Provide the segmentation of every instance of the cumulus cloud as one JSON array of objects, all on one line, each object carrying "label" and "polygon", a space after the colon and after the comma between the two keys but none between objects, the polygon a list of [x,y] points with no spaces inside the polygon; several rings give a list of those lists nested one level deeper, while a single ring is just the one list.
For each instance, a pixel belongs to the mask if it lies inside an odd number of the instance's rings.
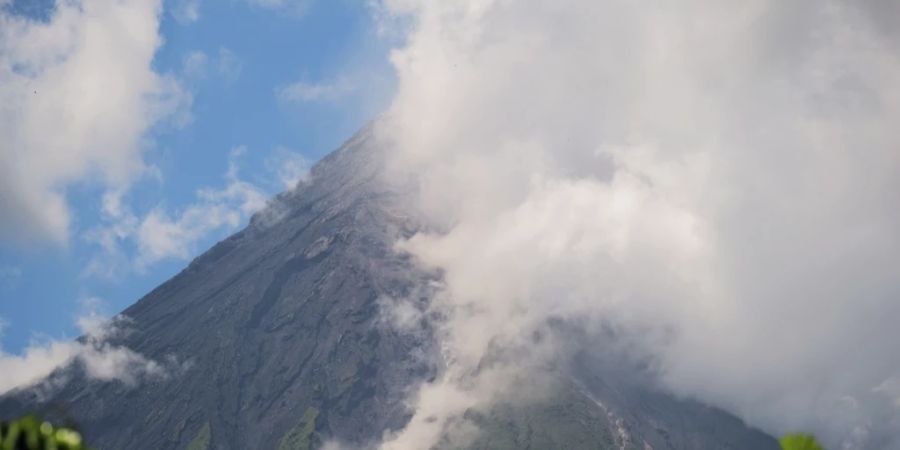
[{"label": "cumulus cloud", "polygon": [[159,0],[83,0],[57,2],[47,21],[37,21],[0,9],[0,134],[4,137],[0,146],[0,209],[6,212],[0,219],[0,238],[14,242],[51,240],[63,244],[68,238],[71,216],[65,197],[66,187],[76,182],[89,180],[115,189],[126,185],[145,170],[141,155],[146,131],[166,117],[184,118],[183,108],[191,100],[174,78],[156,73],[150,65],[161,42],[158,29],[161,4]]},{"label": "cumulus cloud", "polygon": [[[500,392],[512,373],[547,366],[573,343],[552,339],[533,349],[531,338],[552,320],[573,322],[590,330],[611,323],[634,343],[634,351],[652,357],[664,388],[724,408],[773,434],[799,429],[817,432],[833,448],[888,448],[900,445],[900,410],[896,403],[900,358],[894,348],[900,333],[894,322],[900,311],[900,208],[900,137],[894,129],[900,114],[900,35],[883,24],[884,2],[819,1],[777,2],[767,0],[662,2],[551,0],[464,0],[449,2],[384,0],[382,10],[411,19],[405,44],[391,55],[399,81],[397,95],[377,130],[394,150],[388,157],[395,175],[417,174],[419,206],[433,229],[398,244],[426,265],[441,269],[446,287],[432,302],[447,369],[410,399],[416,412],[407,429],[387,438],[384,448],[428,448],[446,424]],[[478,366],[497,349],[514,355],[491,371]]]},{"label": "cumulus cloud", "polygon": [[23,388],[34,385],[48,377],[53,371],[71,364],[80,364],[88,378],[104,381],[118,381],[132,387],[143,378],[166,378],[188,366],[180,363],[174,356],[164,361],[154,361],[123,346],[111,344],[110,340],[119,337],[128,332],[128,319],[123,316],[118,316],[110,320],[100,316],[96,309],[96,299],[92,299],[85,303],[87,311],[76,320],[83,337],[79,340],[48,340],[32,342],[21,354],[7,354],[0,350],[0,373],[5,374],[0,380],[0,394],[19,388]]}]

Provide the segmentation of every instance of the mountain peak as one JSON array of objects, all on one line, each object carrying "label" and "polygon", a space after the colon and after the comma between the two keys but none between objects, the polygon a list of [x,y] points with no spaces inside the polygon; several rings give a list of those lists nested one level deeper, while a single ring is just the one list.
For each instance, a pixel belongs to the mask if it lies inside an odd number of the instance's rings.
[{"label": "mountain peak", "polygon": [[[395,241],[414,234],[419,227],[405,206],[409,197],[383,180],[384,155],[369,126],[314,166],[307,181],[273,199],[267,208],[254,216],[247,228],[213,246],[182,271],[125,310],[128,331],[110,341],[154,361],[177,361],[165,376],[141,378],[135,385],[93,379],[73,364],[37,387],[16,391],[0,399],[0,410],[9,415],[33,409],[52,418],[75,417],[90,444],[102,449],[317,448],[332,440],[350,448],[375,448],[385,434],[403,428],[411,416],[406,400],[420,382],[434,377],[442,365],[428,321],[419,320],[411,329],[397,329],[384,308],[399,301],[416,311],[426,311],[436,275],[421,269],[410,257],[395,250]],[[466,414],[483,432],[465,445],[471,448],[665,448],[754,449],[777,448],[776,442],[723,412],[642,389],[595,380],[585,384],[561,383],[554,401],[524,405],[500,404],[488,411],[472,411]],[[457,445],[444,439],[442,447]]]}]

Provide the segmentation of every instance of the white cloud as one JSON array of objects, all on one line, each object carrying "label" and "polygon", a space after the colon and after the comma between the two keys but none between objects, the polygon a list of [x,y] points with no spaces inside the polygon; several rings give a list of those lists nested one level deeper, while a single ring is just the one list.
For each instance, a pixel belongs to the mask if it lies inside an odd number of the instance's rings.
[{"label": "white cloud", "polygon": [[213,231],[224,228],[234,229],[253,213],[265,207],[267,196],[261,189],[238,178],[237,158],[246,151],[244,147],[239,147],[232,150],[229,160],[229,169],[226,175],[227,185],[223,190],[202,189],[197,192],[197,202],[185,208],[172,217],[161,209],[154,209],[143,219],[138,227],[136,236],[139,254],[138,261],[139,265],[150,264],[166,258],[188,259],[194,251],[195,243]]},{"label": "white cloud", "polygon": [[312,0],[246,0],[249,5],[260,8],[270,10],[277,10],[286,11],[298,16],[302,16],[309,10],[312,5]]},{"label": "white cloud", "polygon": [[228,169],[224,175],[225,185],[220,188],[207,187],[197,190],[194,201],[176,210],[167,209],[162,203],[143,213],[135,212],[124,200],[128,193],[124,190],[108,191],[103,196],[102,209],[103,223],[85,232],[83,238],[97,246],[98,251],[87,264],[82,276],[96,276],[117,280],[130,271],[140,272],[161,261],[169,259],[188,260],[199,252],[198,244],[215,233],[234,231],[257,212],[265,212],[264,222],[278,221],[282,212],[277,205],[270,204],[269,199],[274,193],[293,188],[307,180],[311,163],[303,156],[282,146],[277,147],[263,160],[267,174],[264,179],[254,183],[241,178],[239,163],[247,148],[241,145],[231,150],[228,160]]},{"label": "white cloud", "polygon": [[218,74],[227,85],[234,82],[239,78],[243,68],[243,64],[239,57],[232,51],[224,47],[220,47],[218,51],[217,65],[216,69]]},{"label": "white cloud", "polygon": [[196,50],[188,52],[183,58],[182,63],[182,72],[188,79],[199,80],[205,79],[210,75],[210,71],[226,84],[230,84],[236,81],[240,76],[243,66],[242,62],[235,53],[224,47],[220,47],[216,55],[212,58],[202,51]]},{"label": "white cloud", "polygon": [[356,90],[355,84],[345,77],[340,77],[333,81],[321,83],[310,83],[302,81],[298,81],[289,85],[280,87],[275,90],[276,97],[282,101],[303,103],[304,102],[331,102],[342,98],[352,93]]},{"label": "white cloud", "polygon": [[198,80],[202,80],[210,76],[210,71],[227,85],[236,81],[240,76],[243,66],[242,62],[235,53],[224,47],[220,47],[216,55],[212,57],[201,51],[197,50],[191,51],[184,55],[182,62],[182,72],[187,79]]},{"label": "white cloud", "polygon": [[171,13],[176,20],[181,24],[186,25],[198,21],[200,17],[199,11],[200,9],[200,0],[172,0]]},{"label": "white cloud", "polygon": [[295,188],[300,183],[304,183],[308,181],[312,163],[301,154],[279,145],[265,160],[265,165],[268,171],[274,174],[277,178],[281,189],[288,190]]},{"label": "white cloud", "polygon": [[173,78],[155,73],[150,65],[161,42],[158,29],[161,4],[159,0],[84,0],[57,3],[51,18],[46,24],[0,11],[0,135],[4,136],[0,146],[0,209],[6,212],[0,219],[0,239],[16,243],[50,240],[60,243],[67,242],[71,216],[65,197],[66,187],[74,182],[88,181],[114,187],[126,186],[145,169],[141,156],[144,135],[154,124],[183,110],[190,98]]},{"label": "white cloud", "polygon": [[[900,137],[893,128],[900,117],[900,60],[898,35],[878,22],[873,2],[798,2],[693,0],[673,5],[663,1],[483,0],[444,2],[387,0],[386,11],[412,16],[405,45],[391,55],[399,79],[398,92],[378,131],[390,142],[392,170],[419,176],[420,207],[440,233],[423,233],[399,245],[426,264],[442,268],[447,288],[432,303],[445,319],[436,325],[449,367],[411,399],[417,410],[409,426],[383,444],[394,449],[429,447],[442,425],[509,385],[503,369],[531,370],[561,358],[573,343],[558,340],[533,349],[528,339],[554,319],[585,324],[612,323],[658,364],[662,384],[672,391],[723,407],[772,433],[799,429],[817,432],[834,448],[897,447],[900,413],[894,402],[900,359],[895,349],[900,290],[900,215],[895,203],[900,189]],[[479,367],[489,348],[521,355],[486,377]]]},{"label": "white cloud", "polygon": [[42,381],[55,370],[73,363],[80,364],[89,378],[105,381],[118,381],[130,386],[137,384],[142,378],[166,378],[177,372],[184,370],[187,366],[178,362],[174,357],[162,362],[151,360],[123,346],[111,344],[109,340],[128,332],[128,319],[123,316],[118,316],[110,320],[101,317],[96,309],[96,299],[86,303],[87,311],[76,320],[83,335],[83,341],[67,340],[49,340],[33,342],[19,354],[7,354],[0,350],[0,373],[5,374],[0,380],[0,395],[13,389],[31,386]]},{"label": "white cloud", "polygon": [[[294,16],[299,17],[305,15],[313,4],[313,0],[245,0],[247,4],[252,7],[264,10],[286,12]],[[201,0],[173,0],[171,8],[171,13],[178,22],[185,25],[195,22],[200,19],[200,8]]]},{"label": "white cloud", "polygon": [[88,231],[84,237],[99,246],[101,251],[91,261],[85,270],[85,275],[119,278],[123,272],[133,269],[141,271],[153,264],[166,259],[189,259],[197,253],[196,244],[214,232],[235,230],[253,214],[266,206],[269,195],[261,188],[239,178],[238,160],[245,151],[245,147],[236,147],[230,152],[228,169],[224,177],[227,184],[222,189],[205,188],[197,190],[195,201],[176,211],[168,211],[160,204],[140,217],[122,203],[123,192],[110,191],[104,196],[103,209],[105,223]]},{"label": "white cloud", "polygon": [[203,52],[198,50],[187,52],[182,61],[182,71],[184,75],[190,78],[205,78],[207,75],[209,60],[208,56]]}]

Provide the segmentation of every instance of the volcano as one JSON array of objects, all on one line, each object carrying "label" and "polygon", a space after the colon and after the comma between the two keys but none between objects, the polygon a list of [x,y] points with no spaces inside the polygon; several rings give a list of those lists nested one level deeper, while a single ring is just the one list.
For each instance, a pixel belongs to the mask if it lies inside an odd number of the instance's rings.
[{"label": "volcano", "polygon": [[[434,334],[426,320],[413,333],[393,328],[385,318],[384,305],[401,298],[424,311],[440,273],[420,268],[412,258],[395,250],[396,241],[414,235],[422,226],[408,208],[410,193],[381,178],[385,154],[369,126],[313,167],[308,181],[274,198],[266,209],[256,214],[245,229],[213,246],[184,269],[121,313],[122,332],[112,334],[104,344],[125,347],[159,364],[161,374],[141,374],[133,383],[92,378],[77,360],[34,385],[9,392],[0,399],[0,415],[7,419],[31,411],[59,421],[75,421],[89,444],[98,449],[309,449],[332,445],[353,449],[377,448],[385,435],[403,428],[411,416],[407,401],[419,383],[436,377],[441,369]],[[480,430],[464,447],[486,449],[778,449],[777,441],[722,410],[671,395],[587,364],[576,371],[578,377],[561,376],[557,392],[544,401],[525,404],[499,404],[489,411],[470,411],[465,415]],[[455,441],[443,440],[439,447],[460,446]]]}]

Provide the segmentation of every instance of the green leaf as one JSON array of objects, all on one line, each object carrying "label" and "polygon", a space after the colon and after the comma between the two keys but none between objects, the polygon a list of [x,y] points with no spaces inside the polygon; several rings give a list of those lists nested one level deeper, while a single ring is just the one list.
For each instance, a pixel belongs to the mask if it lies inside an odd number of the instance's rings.
[{"label": "green leaf", "polygon": [[63,427],[57,428],[48,422],[39,420],[33,416],[28,416],[9,422],[0,422],[0,450],[89,450],[82,443],[81,436],[77,431]]},{"label": "green leaf", "polygon": [[825,450],[816,440],[813,436],[801,433],[786,434],[780,439],[780,443],[783,450]]}]

